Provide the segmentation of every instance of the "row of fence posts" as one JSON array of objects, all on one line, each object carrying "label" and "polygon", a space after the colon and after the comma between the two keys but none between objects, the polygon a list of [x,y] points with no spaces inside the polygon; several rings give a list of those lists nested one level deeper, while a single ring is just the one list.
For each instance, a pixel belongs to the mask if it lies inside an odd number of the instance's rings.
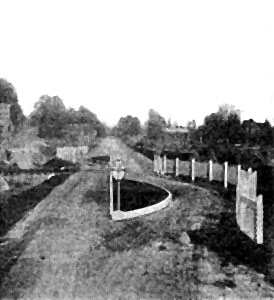
[{"label": "row of fence posts", "polygon": [[[228,162],[225,162],[224,165],[224,187],[227,188],[228,186]],[[191,180],[194,181],[195,181],[195,159],[194,157],[191,161]],[[165,154],[163,157],[163,171],[160,171],[160,173],[164,175],[167,174],[167,158]],[[209,180],[210,182],[213,181],[213,163],[211,159],[209,162]],[[176,158],[175,161],[175,176],[179,176],[179,162],[180,162],[179,158]],[[241,168],[241,165],[238,165],[237,168],[237,172],[238,176],[239,176]],[[158,172],[157,171],[155,168],[155,164],[154,166],[154,172]],[[155,161],[155,156],[154,159]]]},{"label": "row of fence posts", "polygon": [[[237,185],[236,192],[236,220],[240,230],[257,244],[263,244],[263,214],[264,216],[263,207],[263,195],[256,196],[257,192],[257,171],[252,172],[252,168],[250,168],[246,171],[242,170],[240,165],[238,165],[235,173],[233,182]],[[162,157],[155,155],[154,160],[154,172],[160,173],[164,175],[167,173],[167,159],[165,155],[163,158],[163,171],[162,168]],[[206,176],[210,182],[214,180],[214,167],[211,159],[209,162]],[[223,177],[224,187],[228,188],[228,174],[229,170],[227,161],[223,165]],[[197,174],[195,174],[195,160],[194,157],[189,165],[189,175],[191,176],[191,180],[194,181]],[[175,176],[180,176],[180,162],[179,158],[176,158],[175,163]],[[218,181],[222,181],[220,176]],[[159,166],[160,164],[160,168],[156,168]]]}]

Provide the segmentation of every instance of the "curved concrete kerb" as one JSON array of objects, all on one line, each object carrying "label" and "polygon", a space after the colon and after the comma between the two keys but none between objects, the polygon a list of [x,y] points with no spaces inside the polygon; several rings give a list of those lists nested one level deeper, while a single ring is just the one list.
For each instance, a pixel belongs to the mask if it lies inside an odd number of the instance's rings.
[{"label": "curved concrete kerb", "polygon": [[[113,190],[112,181],[112,177],[110,174],[110,213],[113,220],[125,220],[147,215],[158,211],[169,206],[172,201],[172,194],[166,189],[161,186],[154,184],[153,185],[166,191],[168,194],[167,198],[156,204],[139,209],[134,210],[125,212],[120,210],[114,211],[113,210]],[[149,182],[145,182],[143,179],[139,182],[144,182],[150,184],[152,184]]]}]

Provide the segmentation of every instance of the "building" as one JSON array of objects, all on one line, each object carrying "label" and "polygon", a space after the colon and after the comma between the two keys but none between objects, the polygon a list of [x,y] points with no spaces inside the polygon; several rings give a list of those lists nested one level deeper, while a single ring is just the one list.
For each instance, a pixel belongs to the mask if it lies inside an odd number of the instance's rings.
[{"label": "building", "polygon": [[249,120],[244,120],[242,124],[243,129],[244,128],[248,135],[252,136],[260,133],[260,130],[263,128],[264,124],[264,123],[255,122],[255,121],[251,119]]},{"label": "building", "polygon": [[170,127],[165,129],[166,133],[167,133],[183,141],[188,142],[189,142],[190,136],[190,130],[187,128],[181,126],[178,126],[174,127]]}]

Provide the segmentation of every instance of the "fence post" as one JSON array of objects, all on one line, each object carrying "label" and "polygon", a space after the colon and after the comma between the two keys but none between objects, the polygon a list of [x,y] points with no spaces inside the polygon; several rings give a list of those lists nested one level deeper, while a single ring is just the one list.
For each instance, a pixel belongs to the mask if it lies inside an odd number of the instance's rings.
[{"label": "fence post", "polygon": [[163,172],[163,168],[162,163],[163,165],[162,158],[159,154],[158,161],[159,165],[158,163],[159,167],[159,174],[162,174]]},{"label": "fence post", "polygon": [[176,174],[174,175],[179,176],[179,158],[176,158],[176,162],[175,160],[176,166]]},{"label": "fence post", "polygon": [[113,183],[112,174],[112,170],[110,173],[110,213],[111,217],[113,213]]},{"label": "fence post", "polygon": [[166,174],[167,172],[167,159],[165,154],[164,157],[164,168],[163,173]]},{"label": "fence post", "polygon": [[224,187],[227,188],[227,184],[228,172],[228,162],[225,162],[224,165]]},{"label": "fence post", "polygon": [[212,160],[210,160],[209,163],[209,181],[211,182],[213,179],[213,173],[212,164]]},{"label": "fence post", "polygon": [[259,195],[257,198],[257,203],[256,220],[256,240],[257,244],[263,244],[263,202],[262,195]]},{"label": "fence post", "polygon": [[238,165],[237,172],[237,178],[236,195],[236,219],[239,226],[240,226],[241,222],[240,207],[240,202],[241,188],[242,188],[240,184],[241,182],[241,165]]},{"label": "fence post", "polygon": [[156,156],[154,153],[154,171],[155,173],[159,170],[157,170],[158,161],[156,160]]},{"label": "fence post", "polygon": [[195,179],[195,158],[193,158],[192,161],[192,171],[191,169],[192,173],[192,181],[196,180]]},{"label": "fence post", "polygon": [[237,178],[237,185],[240,180],[241,166],[242,165],[238,165],[238,169]]}]

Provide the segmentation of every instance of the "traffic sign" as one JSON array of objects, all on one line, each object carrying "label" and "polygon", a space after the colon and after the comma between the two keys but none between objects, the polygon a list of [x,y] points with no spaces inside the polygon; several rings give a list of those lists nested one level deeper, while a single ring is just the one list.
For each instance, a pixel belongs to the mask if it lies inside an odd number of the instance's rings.
[{"label": "traffic sign", "polygon": [[112,171],[112,173],[113,177],[117,180],[121,180],[124,176],[125,172],[121,170],[122,171],[117,171],[116,170]]}]

